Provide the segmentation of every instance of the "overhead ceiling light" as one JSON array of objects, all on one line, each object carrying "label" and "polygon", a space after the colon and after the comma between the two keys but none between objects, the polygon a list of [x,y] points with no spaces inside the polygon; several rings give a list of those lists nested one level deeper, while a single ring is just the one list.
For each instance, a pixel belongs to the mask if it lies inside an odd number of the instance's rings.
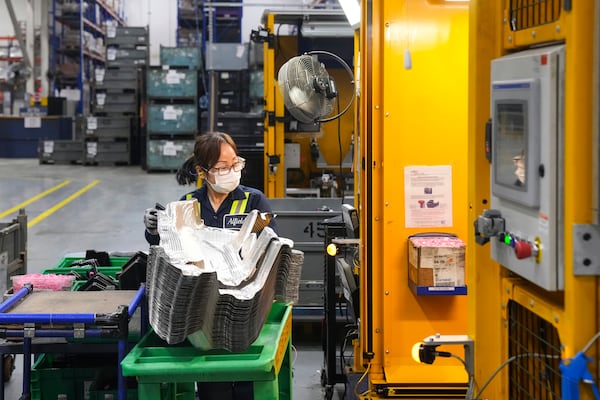
[{"label": "overhead ceiling light", "polygon": [[350,25],[353,29],[357,29],[360,25],[360,15],[361,13],[359,0],[338,0],[347,18]]},{"label": "overhead ceiling light", "polygon": [[307,37],[353,37],[354,31],[347,22],[343,21],[335,22],[310,21],[308,22],[303,22],[300,29],[302,36]]}]

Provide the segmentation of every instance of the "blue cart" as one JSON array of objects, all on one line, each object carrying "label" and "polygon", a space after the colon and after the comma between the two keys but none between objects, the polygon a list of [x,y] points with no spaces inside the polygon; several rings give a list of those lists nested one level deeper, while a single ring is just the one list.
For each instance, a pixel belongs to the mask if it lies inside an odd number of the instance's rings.
[{"label": "blue cart", "polygon": [[[144,299],[145,289],[143,285],[137,290],[92,291],[86,292],[56,291],[34,291],[31,285],[27,285],[0,305],[0,338],[11,339],[0,344],[0,354],[20,353],[24,355],[23,370],[23,386],[22,399],[30,399],[31,355],[43,353],[101,353],[112,351],[118,353],[118,400],[124,400],[127,396],[126,384],[120,366],[129,349],[129,322],[137,309],[141,308],[140,333],[145,332],[147,328],[145,304]],[[0,400],[4,400],[4,368],[0,362]]]}]

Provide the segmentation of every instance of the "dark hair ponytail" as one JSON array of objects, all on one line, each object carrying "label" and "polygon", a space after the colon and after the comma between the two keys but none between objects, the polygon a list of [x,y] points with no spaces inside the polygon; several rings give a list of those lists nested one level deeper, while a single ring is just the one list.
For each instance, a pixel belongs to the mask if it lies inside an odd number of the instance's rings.
[{"label": "dark hair ponytail", "polygon": [[226,143],[232,147],[237,155],[237,147],[230,135],[222,132],[207,132],[197,136],[195,142],[193,156],[187,159],[177,171],[176,176],[177,182],[181,185],[188,185],[196,182],[198,177],[196,171],[196,166],[199,166],[202,170],[207,171],[218,161],[220,154],[221,144]]},{"label": "dark hair ponytail", "polygon": [[193,156],[187,159],[179,168],[176,173],[176,178],[177,182],[181,185],[187,185],[195,183],[197,180],[197,175],[195,169],[195,161]]}]

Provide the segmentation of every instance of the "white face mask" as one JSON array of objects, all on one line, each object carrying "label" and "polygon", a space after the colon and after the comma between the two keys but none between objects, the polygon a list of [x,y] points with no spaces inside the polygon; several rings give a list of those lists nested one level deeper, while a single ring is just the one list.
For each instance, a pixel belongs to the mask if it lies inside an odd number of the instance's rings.
[{"label": "white face mask", "polygon": [[211,183],[207,178],[206,182],[214,191],[218,193],[227,194],[234,190],[240,183],[241,171],[234,172],[232,168],[228,174],[222,175],[213,174],[215,179],[215,183]]}]

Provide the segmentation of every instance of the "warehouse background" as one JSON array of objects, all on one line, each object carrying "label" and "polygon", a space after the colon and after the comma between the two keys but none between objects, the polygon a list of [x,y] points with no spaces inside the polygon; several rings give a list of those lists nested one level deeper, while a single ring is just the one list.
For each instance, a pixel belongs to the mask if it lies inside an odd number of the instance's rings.
[{"label": "warehouse background", "polygon": [[[121,0],[121,7],[123,18],[128,26],[148,26],[150,44],[149,59],[151,65],[159,65],[159,52],[160,46],[176,46],[176,39],[178,4],[178,0]],[[244,6],[242,22],[242,41],[249,42],[250,32],[258,26],[264,9],[271,7],[294,6],[310,3],[305,0],[287,0],[283,2],[275,0],[244,0]],[[30,0],[28,1],[12,1],[16,16],[19,21],[29,21],[34,20],[35,26],[41,26],[41,12],[33,12],[33,7],[41,7],[42,0]],[[0,3],[0,37],[15,35],[6,5],[4,1]]]}]

